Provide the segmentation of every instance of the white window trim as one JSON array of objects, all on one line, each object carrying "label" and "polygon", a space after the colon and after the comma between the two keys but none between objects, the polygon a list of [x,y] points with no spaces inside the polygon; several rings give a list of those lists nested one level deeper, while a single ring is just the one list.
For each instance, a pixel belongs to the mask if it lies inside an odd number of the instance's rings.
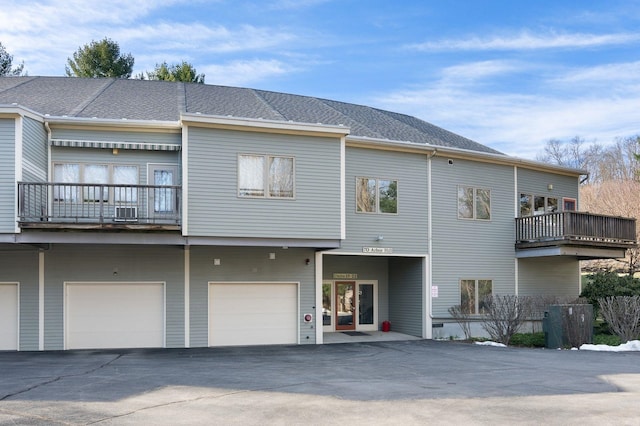
[{"label": "white window trim", "polygon": [[[285,200],[296,200],[296,160],[295,156],[289,155],[270,154],[248,153],[239,153],[237,156],[237,174],[236,181],[237,197],[243,199],[262,199]],[[262,157],[265,159],[263,173],[263,187],[264,195],[261,196],[257,195],[242,195],[240,192],[239,181],[240,183],[240,158],[243,156],[251,156]],[[292,160],[292,197],[285,197],[271,196],[269,193],[269,160],[272,158],[284,158]]]},{"label": "white window trim", "polygon": [[[355,210],[356,214],[381,215],[398,215],[400,209],[399,194],[399,190],[400,184],[398,179],[390,178],[386,178],[382,177],[380,178],[365,176],[356,176],[355,183],[355,199],[356,197]],[[375,197],[375,211],[371,212],[367,211],[359,211],[357,199],[358,195],[358,183],[360,179],[364,179],[375,180],[376,184]],[[384,212],[380,212],[380,186],[379,181],[387,181],[396,183],[396,213]]]},{"label": "white window trim", "polygon": [[[493,221],[492,204],[492,189],[484,187],[478,187],[470,185],[458,185],[456,189],[456,204],[457,212],[456,212],[458,220],[489,222]],[[460,188],[471,188],[473,191],[473,202],[472,211],[473,217],[469,218],[461,217],[459,204],[460,202],[459,195]],[[477,218],[477,211],[476,206],[477,192],[478,190],[489,191],[489,218],[487,219]]]},{"label": "white window trim", "polygon": [[491,281],[491,295],[495,294],[494,293],[494,288],[493,284],[494,280],[489,278],[475,278],[477,279],[469,278],[460,278],[459,281],[458,289],[460,292],[459,301],[462,306],[462,292],[461,290],[463,281],[474,281],[474,312],[468,314],[475,317],[483,316],[485,314],[479,313],[479,306],[480,301],[478,295],[479,297],[479,281]]}]

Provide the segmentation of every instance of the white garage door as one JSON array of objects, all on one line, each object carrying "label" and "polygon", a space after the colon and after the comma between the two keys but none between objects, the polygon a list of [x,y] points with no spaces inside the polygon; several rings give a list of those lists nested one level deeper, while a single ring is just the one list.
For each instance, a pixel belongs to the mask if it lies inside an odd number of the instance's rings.
[{"label": "white garage door", "polygon": [[294,344],[298,342],[298,285],[294,283],[211,283],[209,291],[209,346],[281,344]]},{"label": "white garage door", "polygon": [[131,348],[164,347],[164,285],[160,283],[66,283],[65,302],[65,335],[66,349]]},{"label": "white garage door", "polygon": [[18,350],[18,321],[19,316],[18,305],[18,283],[0,283],[0,350]]}]

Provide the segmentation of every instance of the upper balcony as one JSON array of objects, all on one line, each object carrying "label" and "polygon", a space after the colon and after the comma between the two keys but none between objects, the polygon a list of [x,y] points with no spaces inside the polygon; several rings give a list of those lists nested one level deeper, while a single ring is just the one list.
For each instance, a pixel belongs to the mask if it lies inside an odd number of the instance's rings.
[{"label": "upper balcony", "polygon": [[181,187],[173,185],[158,186],[148,185],[79,184],[34,182],[18,182],[18,205],[19,227],[24,228],[53,229],[82,229],[93,230],[115,229],[173,231],[181,229]]},{"label": "upper balcony", "polygon": [[636,219],[601,215],[572,211],[564,211],[516,218],[516,245],[517,257],[555,256],[559,255],[574,256],[583,259],[606,258],[619,258],[624,257],[626,249],[636,247]]}]

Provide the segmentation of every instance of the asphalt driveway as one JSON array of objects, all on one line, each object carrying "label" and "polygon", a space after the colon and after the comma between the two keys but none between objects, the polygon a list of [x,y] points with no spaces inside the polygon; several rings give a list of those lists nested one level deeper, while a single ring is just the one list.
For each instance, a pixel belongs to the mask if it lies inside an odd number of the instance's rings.
[{"label": "asphalt driveway", "polygon": [[0,425],[19,424],[41,425],[64,424],[126,425],[131,424],[341,424],[640,424],[640,353],[614,353],[490,347],[451,342],[414,340],[409,341],[308,346],[283,346],[193,349],[0,353]]}]

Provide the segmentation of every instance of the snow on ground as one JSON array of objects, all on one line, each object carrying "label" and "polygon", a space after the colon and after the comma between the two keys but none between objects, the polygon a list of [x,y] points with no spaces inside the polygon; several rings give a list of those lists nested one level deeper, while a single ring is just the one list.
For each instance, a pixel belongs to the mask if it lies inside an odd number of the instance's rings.
[{"label": "snow on ground", "polygon": [[484,341],[480,342],[476,341],[475,344],[479,345],[488,346],[503,347],[507,347],[504,344],[491,341]]},{"label": "snow on ground", "polygon": [[[584,344],[580,346],[579,350],[599,351],[606,352],[617,352],[640,351],[640,340],[634,340],[617,346],[612,346],[601,344],[596,345],[594,344]],[[476,341],[475,344],[478,345],[500,347],[507,347],[504,344],[491,341]],[[578,350],[578,348],[572,348],[572,350]]]},{"label": "snow on ground", "polygon": [[635,340],[616,346],[610,346],[601,344],[597,345],[591,344],[584,344],[580,346],[580,350],[600,351],[607,352],[615,352],[636,351],[640,351],[640,340]]}]

